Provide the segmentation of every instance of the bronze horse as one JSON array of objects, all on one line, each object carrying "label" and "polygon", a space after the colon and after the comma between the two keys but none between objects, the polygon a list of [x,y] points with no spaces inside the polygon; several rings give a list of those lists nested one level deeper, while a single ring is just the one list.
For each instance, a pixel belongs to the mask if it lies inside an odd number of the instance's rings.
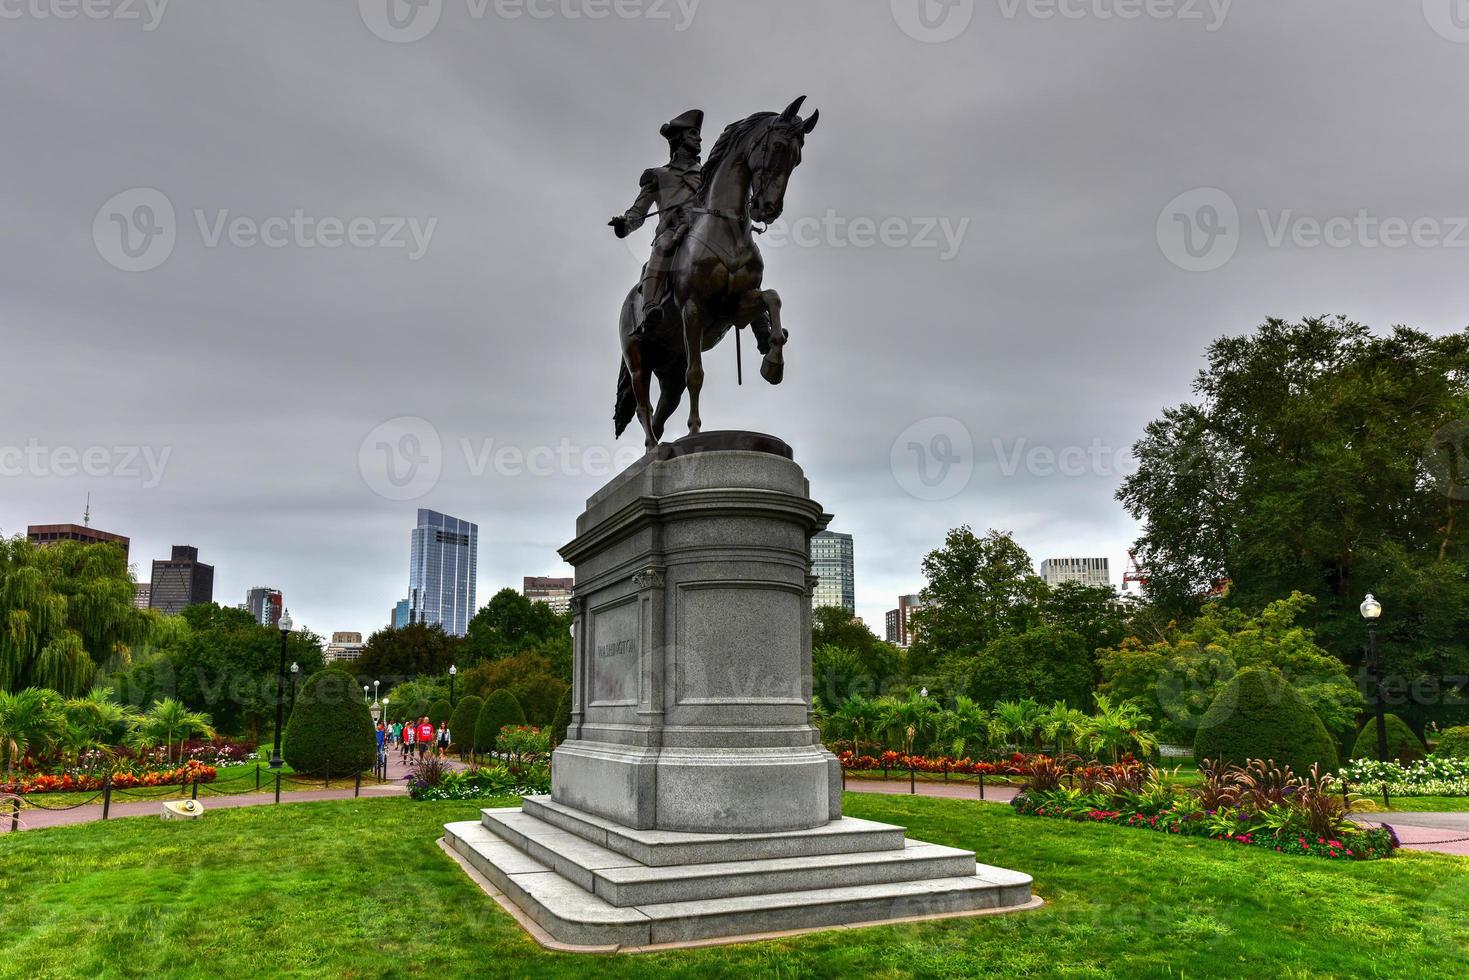
[{"label": "bronze horse", "polygon": [[[644,334],[634,332],[642,317],[641,287],[634,285],[621,306],[620,331],[623,361],[619,375],[614,422],[619,437],[635,414],[643,428],[647,448],[657,446],[667,422],[687,389],[690,403],[689,434],[700,433],[699,397],[704,377],[702,354],[716,345],[731,328],[751,327],[763,358],[761,374],[770,384],[779,384],[783,376],[783,347],[789,334],[781,327],[780,298],[775,290],[762,288],[763,261],[754,240],[753,222],[768,224],[780,216],[790,175],[800,163],[804,137],[815,129],[820,111],[803,120],[799,115],[804,95],[780,113],[759,112],[726,128],[703,165],[703,186],[692,207],[691,224],[673,257],[662,325]],[[651,403],[650,382],[656,375],[661,393],[655,410]]]}]

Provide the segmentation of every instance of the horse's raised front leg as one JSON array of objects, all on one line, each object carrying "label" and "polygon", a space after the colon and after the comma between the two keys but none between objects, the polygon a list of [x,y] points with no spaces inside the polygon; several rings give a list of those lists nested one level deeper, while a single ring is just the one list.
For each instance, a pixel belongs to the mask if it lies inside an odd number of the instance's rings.
[{"label": "horse's raised front leg", "polygon": [[780,384],[783,379],[784,361],[782,352],[788,336],[782,325],[780,312],[781,308],[781,300],[779,295],[774,289],[766,289],[760,292],[770,319],[770,328],[769,347],[761,366],[761,375],[771,384]]},{"label": "horse's raised front leg", "polygon": [[691,301],[683,306],[684,336],[687,361],[686,380],[690,406],[688,429],[689,435],[698,434],[701,429],[701,421],[699,411],[699,401],[704,375],[702,363],[702,319],[697,304]]}]

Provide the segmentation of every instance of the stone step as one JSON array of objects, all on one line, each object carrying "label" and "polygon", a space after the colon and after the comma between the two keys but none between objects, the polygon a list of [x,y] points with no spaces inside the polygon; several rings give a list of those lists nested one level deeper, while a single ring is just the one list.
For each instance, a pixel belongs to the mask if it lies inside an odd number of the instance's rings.
[{"label": "stone step", "polygon": [[446,824],[446,841],[554,939],[562,943],[588,947],[643,946],[840,925],[872,923],[907,917],[1032,907],[1030,876],[975,864],[972,874],[923,880],[829,887],[786,892],[619,907],[579,886],[496,835],[481,822]]},{"label": "stone step", "polygon": [[908,841],[902,849],[826,855],[796,856],[677,866],[647,866],[547,823],[516,808],[483,811],[484,827],[583,889],[618,907],[766,894],[840,886],[887,883],[972,874],[975,862],[972,851]]},{"label": "stone step", "polygon": [[883,850],[901,851],[904,847],[905,828],[846,816],[811,830],[758,833],[706,834],[629,828],[608,819],[558,804],[546,796],[526,796],[522,801],[524,813],[649,867],[728,862],[783,857],[845,854]]}]

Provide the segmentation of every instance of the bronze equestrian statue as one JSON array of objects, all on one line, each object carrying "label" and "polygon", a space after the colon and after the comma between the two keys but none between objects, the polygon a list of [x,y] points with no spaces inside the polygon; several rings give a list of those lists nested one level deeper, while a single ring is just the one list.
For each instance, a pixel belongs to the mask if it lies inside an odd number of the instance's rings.
[{"label": "bronze equestrian statue", "polygon": [[[703,113],[692,109],[661,128],[671,150],[669,165],[643,172],[638,199],[625,214],[609,221],[619,238],[638,227],[656,203],[660,221],[652,255],[640,283],[631,288],[621,308],[620,331],[623,361],[619,376],[614,422],[619,437],[636,414],[644,431],[646,447],[655,447],[686,388],[690,401],[689,434],[700,432],[699,398],[704,376],[702,356],[733,328],[751,327],[763,358],[760,374],[773,385],[783,378],[783,348],[789,334],[781,325],[779,294],[762,286],[763,263],[754,239],[755,223],[767,224],[781,216],[788,179],[801,160],[804,139],[817,125],[819,111],[804,119],[799,114],[804,95],[780,113],[759,112],[726,128],[696,175]],[[655,410],[651,403],[651,379],[657,377],[660,396]]]}]

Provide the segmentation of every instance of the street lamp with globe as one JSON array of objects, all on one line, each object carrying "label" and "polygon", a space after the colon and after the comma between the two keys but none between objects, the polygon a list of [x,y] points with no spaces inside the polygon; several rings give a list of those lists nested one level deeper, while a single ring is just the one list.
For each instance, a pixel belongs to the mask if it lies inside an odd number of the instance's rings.
[{"label": "street lamp with globe", "polygon": [[455,699],[454,691],[455,687],[455,680],[457,673],[457,666],[452,664],[448,672],[450,677],[449,694],[449,701],[451,709],[454,707]]},{"label": "street lamp with globe", "polygon": [[1381,673],[1376,641],[1376,630],[1377,622],[1382,612],[1382,604],[1369,592],[1358,609],[1366,622],[1368,639],[1367,646],[1367,667],[1369,679],[1374,691],[1374,709],[1377,737],[1378,761],[1387,761],[1388,750]]},{"label": "street lamp with globe", "polygon": [[284,692],[287,644],[289,635],[294,625],[287,609],[282,615],[278,623],[280,635],[280,646],[278,672],[277,700],[273,754],[269,765],[270,769],[280,769],[283,765],[281,753],[282,730],[284,722],[283,714],[285,698]]}]

